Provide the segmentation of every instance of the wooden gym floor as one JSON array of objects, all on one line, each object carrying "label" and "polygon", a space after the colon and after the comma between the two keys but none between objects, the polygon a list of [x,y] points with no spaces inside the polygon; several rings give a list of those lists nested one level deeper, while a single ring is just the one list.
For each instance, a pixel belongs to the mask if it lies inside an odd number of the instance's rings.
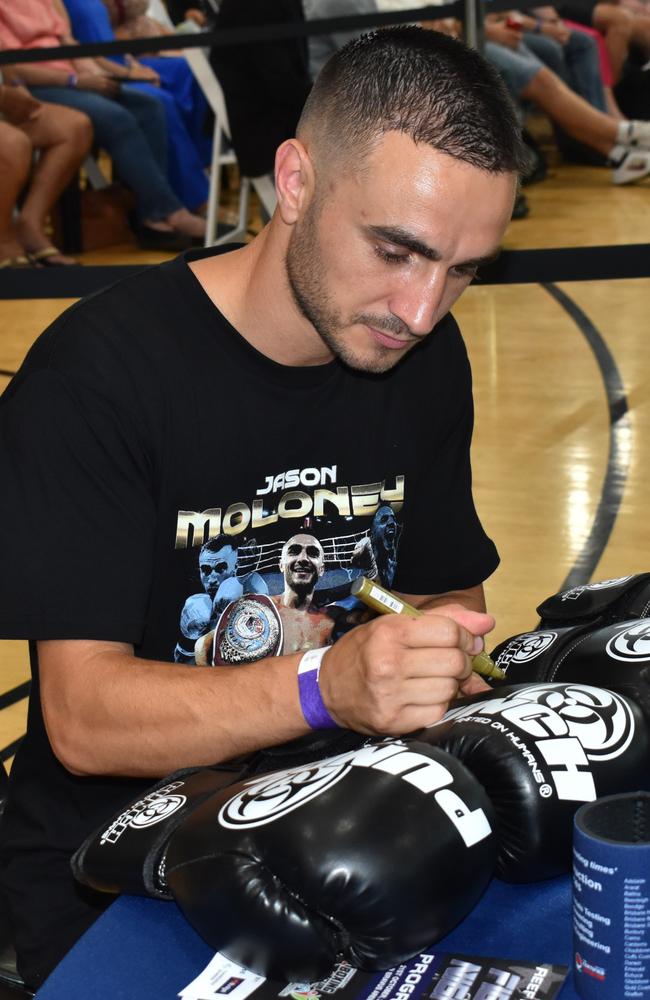
[{"label": "wooden gym floor", "polygon": [[[536,625],[535,606],[565,583],[582,583],[650,569],[650,520],[646,515],[650,488],[650,465],[643,455],[650,436],[650,340],[648,330],[650,279],[567,283],[554,286],[472,286],[454,309],[468,346],[474,372],[476,416],[473,456],[476,503],[485,525],[501,552],[502,564],[487,584],[488,607],[498,620],[492,643]],[[545,182],[526,189],[531,210],[528,218],[510,224],[504,244],[507,249],[591,246],[648,242],[650,230],[650,181],[627,188],[612,188],[606,169],[555,166]],[[35,337],[72,302],[40,299],[25,301],[0,301],[0,370],[15,371]],[[29,674],[25,642],[0,642],[0,751],[10,765],[12,746],[24,731],[27,699],[12,700],[22,693]],[[84,264],[152,263],[165,258],[127,246],[81,255]],[[0,392],[9,379],[0,375]]]}]

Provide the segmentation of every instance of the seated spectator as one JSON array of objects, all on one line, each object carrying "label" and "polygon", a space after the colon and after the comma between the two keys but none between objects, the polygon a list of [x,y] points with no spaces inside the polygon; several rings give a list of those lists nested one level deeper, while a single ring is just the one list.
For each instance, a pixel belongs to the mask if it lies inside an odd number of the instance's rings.
[{"label": "seated spectator", "polygon": [[560,18],[552,7],[546,7],[543,18],[535,12],[536,16],[515,10],[507,12],[507,23],[521,32],[521,41],[568,86],[593,106],[602,111],[607,111],[597,43],[591,36],[578,30],[573,30]]},{"label": "seated spectator", "polygon": [[[186,60],[176,52],[169,56],[159,55],[140,59],[119,56],[99,61],[102,66],[128,81],[128,86],[155,98],[163,105],[167,131],[167,162],[168,178],[176,196],[194,212],[207,202],[209,186],[205,168],[211,163],[211,138],[204,132],[208,109],[207,102]],[[75,38],[82,43],[165,35],[170,30],[140,15],[146,8],[147,0],[139,0],[135,3],[122,0],[117,4],[109,0],[64,0]]]},{"label": "seated spectator", "polygon": [[575,140],[597,151],[614,167],[613,182],[617,184],[631,183],[650,175],[650,123],[639,121],[620,121],[592,106],[574,92],[523,43],[520,31],[507,25],[500,15],[488,15],[485,22],[486,39],[485,56],[501,73],[512,95],[521,101],[531,101],[543,110],[555,124]]},{"label": "seated spectator", "polygon": [[650,56],[650,14],[639,7],[633,10],[616,2],[599,2],[599,0],[561,0],[555,6],[561,17],[596,29],[603,35],[610,60],[614,85],[620,80],[631,49],[638,48],[647,60]]},{"label": "seated spectator", "polygon": [[[150,96],[123,86],[94,59],[82,58],[73,60],[54,60],[5,68],[5,78],[11,82],[23,82],[38,99],[74,108],[85,113],[92,122],[95,139],[110,155],[118,176],[134,192],[138,219],[138,235],[141,245],[173,250],[185,247],[192,238],[202,238],[205,233],[205,221],[189,212],[172,191],[165,173],[167,141],[164,113],[160,104]],[[67,16],[60,0],[24,0],[18,5],[12,0],[0,0],[0,43],[6,48],[46,47],[72,42]]]},{"label": "seated spectator", "polygon": [[[92,139],[92,127],[88,118],[79,112],[55,105],[46,105],[34,99],[25,88],[8,86],[0,83],[0,212],[0,267],[53,266],[75,264],[75,260],[64,255],[52,245],[45,232],[46,220],[56,201],[87,155]],[[16,203],[25,186],[26,190],[18,215],[14,218]],[[40,154],[35,164],[33,153],[36,148]]]},{"label": "seated spectator", "polygon": [[[603,90],[606,111],[619,119],[626,117],[619,107],[613,92],[614,83],[609,54],[606,47],[604,38],[595,28],[566,19],[561,18],[556,8],[551,6],[536,7],[532,12],[536,19],[535,36],[553,37],[554,26],[570,30],[573,35],[577,33],[588,36],[592,40],[596,47],[598,55],[599,75]],[[586,99],[593,103],[584,91],[573,86]],[[529,44],[530,34],[526,33],[525,42]],[[532,48],[545,61],[539,49]],[[556,68],[552,63],[546,63],[552,69],[557,72]],[[565,79],[561,72],[557,74]],[[564,80],[571,85],[571,81]]]}]

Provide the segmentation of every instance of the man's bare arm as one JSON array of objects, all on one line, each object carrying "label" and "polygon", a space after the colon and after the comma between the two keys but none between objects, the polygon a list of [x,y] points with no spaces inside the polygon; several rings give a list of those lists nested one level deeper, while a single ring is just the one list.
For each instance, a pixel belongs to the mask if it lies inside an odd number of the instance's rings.
[{"label": "man's bare arm", "polygon": [[[209,764],[297,737],[309,731],[300,708],[297,674],[301,653],[272,658],[235,668],[190,667],[135,658],[130,644],[75,640],[52,640],[38,643],[43,714],[54,753],[72,773],[158,776],[183,766]],[[477,637],[492,626],[492,618],[458,606],[455,620],[447,605],[443,614],[430,613],[416,619],[387,615],[353,629],[328,650],[321,663],[320,683],[324,704],[337,724],[364,733],[400,735],[437,721],[472,675],[470,656],[477,651]]]},{"label": "man's bare arm", "polygon": [[264,660],[236,668],[201,668],[135,658],[131,645],[112,642],[72,640],[52,640],[38,643],[42,708],[47,731],[55,754],[70,771],[79,774],[113,774],[133,776],[161,776],[181,766],[209,764],[302,735],[308,730],[300,709],[296,679],[299,654]]}]

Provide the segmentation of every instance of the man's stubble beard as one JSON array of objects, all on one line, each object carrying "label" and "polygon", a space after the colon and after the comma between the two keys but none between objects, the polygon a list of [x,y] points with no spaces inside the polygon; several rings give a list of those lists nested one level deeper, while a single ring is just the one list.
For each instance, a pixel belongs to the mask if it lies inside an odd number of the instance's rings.
[{"label": "man's stubble beard", "polygon": [[289,287],[294,301],[301,314],[309,321],[331,353],[350,368],[372,374],[380,374],[392,368],[399,360],[392,351],[379,345],[375,347],[374,356],[360,357],[347,345],[341,332],[346,325],[352,325],[354,319],[347,324],[331,302],[331,296],[323,282],[323,268],[318,236],[317,218],[320,213],[319,198],[314,198],[302,220],[294,226],[285,258],[285,265]]}]

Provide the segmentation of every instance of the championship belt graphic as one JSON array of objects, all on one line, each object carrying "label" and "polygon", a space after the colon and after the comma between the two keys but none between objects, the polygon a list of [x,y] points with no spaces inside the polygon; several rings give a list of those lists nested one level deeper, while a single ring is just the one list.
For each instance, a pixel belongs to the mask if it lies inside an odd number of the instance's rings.
[{"label": "championship belt graphic", "polygon": [[281,619],[275,606],[267,595],[250,594],[231,602],[226,607],[220,617],[214,633],[212,656],[212,665],[238,665],[243,663],[254,662],[265,657],[279,655],[282,649],[283,633]]}]

